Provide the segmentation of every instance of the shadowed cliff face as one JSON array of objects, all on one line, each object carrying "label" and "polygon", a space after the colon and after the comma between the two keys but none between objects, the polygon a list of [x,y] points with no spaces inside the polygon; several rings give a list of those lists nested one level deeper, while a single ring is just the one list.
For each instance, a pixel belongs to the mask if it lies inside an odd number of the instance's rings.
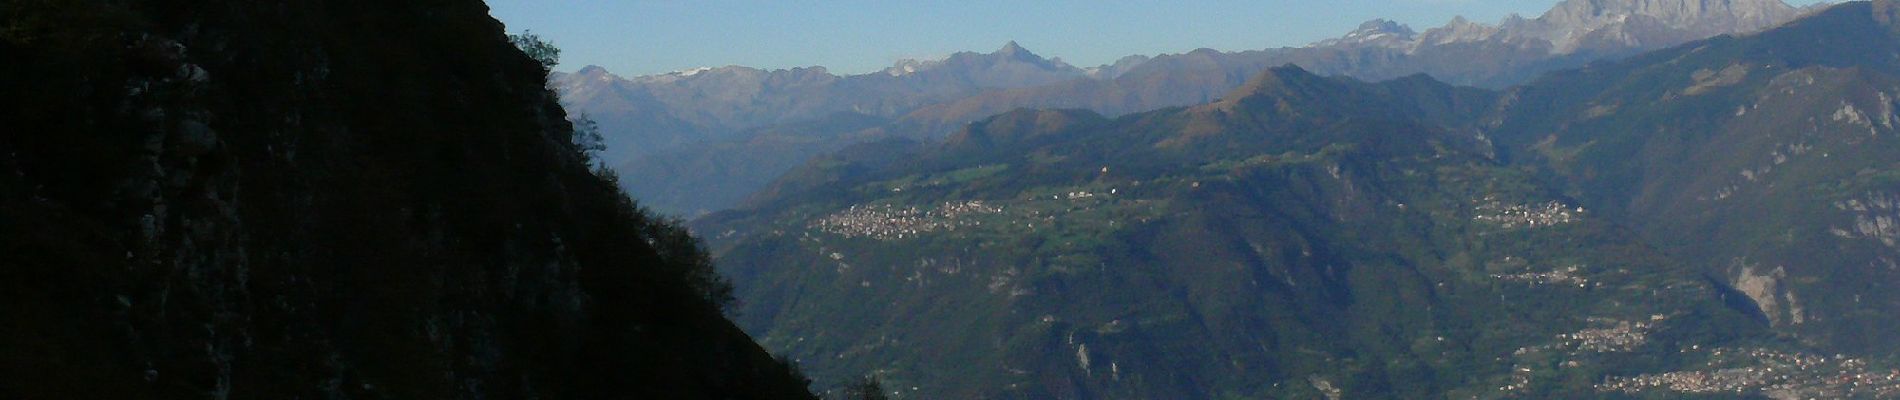
[{"label": "shadowed cliff face", "polygon": [[480,1],[109,2],[34,0],[0,4],[0,85],[13,105],[0,114],[0,340],[0,398],[810,398],[796,372],[774,360],[719,315],[726,289],[685,231],[643,215],[614,185],[590,172],[539,65],[511,47]]}]

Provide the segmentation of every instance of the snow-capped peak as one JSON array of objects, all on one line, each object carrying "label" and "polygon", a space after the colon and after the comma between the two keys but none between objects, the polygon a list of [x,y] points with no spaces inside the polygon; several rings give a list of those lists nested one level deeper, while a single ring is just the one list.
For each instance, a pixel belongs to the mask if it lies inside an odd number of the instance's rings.
[{"label": "snow-capped peak", "polygon": [[931,60],[901,59],[894,63],[892,67],[886,68],[882,73],[895,77],[903,76],[913,74],[933,67],[942,64],[944,61],[940,59]]},{"label": "snow-capped peak", "polygon": [[1381,47],[1402,48],[1411,42],[1416,34],[1410,27],[1396,22],[1384,19],[1375,19],[1361,24],[1358,28],[1341,37],[1325,40],[1311,44],[1310,47],[1361,46],[1374,46]]}]

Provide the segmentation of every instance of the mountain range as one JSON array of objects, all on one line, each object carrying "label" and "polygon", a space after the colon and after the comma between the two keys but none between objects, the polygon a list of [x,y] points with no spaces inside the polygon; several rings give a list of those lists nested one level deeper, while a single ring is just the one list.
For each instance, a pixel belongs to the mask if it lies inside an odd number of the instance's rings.
[{"label": "mountain range", "polygon": [[629,79],[618,77],[599,67],[589,66],[574,74],[557,74],[555,79],[565,101],[596,119],[617,142],[605,157],[610,162],[682,144],[727,139],[739,131],[774,125],[804,122],[843,113],[890,117],[924,105],[965,97],[988,89],[1032,87],[1086,77],[1089,72],[1058,61],[1044,59],[1012,42],[992,53],[962,52],[941,60],[922,61],[906,60],[882,72],[847,76],[833,75],[821,67],[771,71],[737,66],[698,69]]},{"label": "mountain range", "polygon": [[[844,382],[864,398],[1077,399],[1412,398],[1900,398],[1900,320],[1900,110],[1900,0],[1869,0],[1810,10],[1745,0],[1569,0],[1540,18],[1426,30],[1377,20],[1344,37],[1297,49],[1136,57],[1084,69],[1012,45],[853,76],[724,67],[621,80],[597,68],[551,78],[544,46],[508,33],[478,1],[0,2],[0,85],[13,100],[0,116],[0,364],[0,398],[286,398],[813,399]],[[621,191],[665,180],[604,170],[585,128],[560,103],[559,95],[615,105],[598,119],[679,127],[636,152],[677,174],[745,182],[638,202]],[[1496,86],[1423,69],[1429,54],[1538,62],[1466,71],[1547,71]],[[640,205],[697,202],[719,209],[684,225]],[[1268,54],[1385,54],[1269,65]],[[1025,103],[993,114],[982,99],[1002,94]]]},{"label": "mountain range", "polygon": [[967,124],[938,142],[887,137],[821,156],[784,175],[737,210],[714,213],[693,222],[745,300],[738,323],[768,348],[787,354],[820,379],[873,370],[914,398],[1892,398],[1900,395],[1900,349],[1890,339],[1900,307],[1897,154],[1900,88],[1900,2],[1882,0],[1837,5],[1762,32],[1720,36],[1550,74],[1501,90],[1454,86],[1422,74],[1370,83],[1291,65],[1269,68],[1202,104],[1115,116],[1084,109],[1021,109]]},{"label": "mountain range", "polygon": [[[1453,84],[1500,88],[1528,80],[1548,71],[1577,67],[1596,60],[1613,59],[1716,35],[1750,32],[1788,21],[1807,11],[1775,0],[1568,0],[1534,20],[1513,16],[1494,26],[1458,19],[1421,33],[1392,21],[1374,20],[1345,36],[1303,47],[1230,52],[1202,49],[1180,54],[1128,57],[1109,65],[1085,69],[1035,55],[1012,42],[990,54],[966,52],[935,61],[902,61],[885,71],[840,77],[817,67],[770,71],[743,67],[708,68],[624,79],[596,66],[555,77],[565,102],[599,122],[610,148],[603,159],[627,178],[627,190],[660,212],[691,216],[735,206],[765,183],[812,156],[884,136],[938,141],[964,124],[1018,108],[1081,108],[1111,116],[1210,102],[1268,68],[1292,63],[1320,75],[1342,75],[1375,81],[1422,73]],[[848,128],[867,118],[889,120],[885,125],[849,131],[808,127]],[[730,156],[735,150],[758,159]]]}]

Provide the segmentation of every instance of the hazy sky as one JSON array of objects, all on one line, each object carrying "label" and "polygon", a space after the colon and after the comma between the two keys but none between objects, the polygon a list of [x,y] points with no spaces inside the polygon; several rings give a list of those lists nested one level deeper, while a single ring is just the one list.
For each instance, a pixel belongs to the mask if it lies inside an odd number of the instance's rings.
[{"label": "hazy sky", "polygon": [[[1044,57],[1058,57],[1078,66],[1096,66],[1132,54],[1180,53],[1204,47],[1227,51],[1296,46],[1344,34],[1366,20],[1386,17],[1422,31],[1461,15],[1479,22],[1494,23],[1513,13],[1535,18],[1559,0],[826,0],[487,0],[493,16],[506,23],[510,32],[532,30],[563,48],[561,71],[572,71],[587,65],[601,65],[622,76],[653,74],[704,66],[740,65],[772,69],[823,65],[835,73],[864,73],[879,70],[902,58],[937,58],[959,51],[991,51],[1011,40]],[[1788,0],[1792,4],[1812,4],[1814,0]]]}]

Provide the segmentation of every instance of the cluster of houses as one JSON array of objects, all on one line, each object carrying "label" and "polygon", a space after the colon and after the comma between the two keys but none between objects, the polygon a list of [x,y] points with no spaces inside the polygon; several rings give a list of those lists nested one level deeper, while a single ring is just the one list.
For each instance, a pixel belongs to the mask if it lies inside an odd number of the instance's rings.
[{"label": "cluster of houses", "polygon": [[1539,228],[1567,224],[1579,221],[1586,211],[1581,207],[1570,207],[1560,202],[1553,201],[1537,204],[1506,204],[1494,197],[1487,197],[1475,207],[1473,219],[1477,222],[1494,225],[1507,229],[1520,228]]},{"label": "cluster of houses", "polygon": [[978,226],[983,223],[974,216],[1002,213],[1004,208],[975,200],[947,202],[936,207],[927,209],[915,206],[869,205],[856,205],[812,222],[812,227],[821,231],[850,238],[866,237],[879,240],[894,240],[917,237],[924,234],[942,231],[953,231],[963,227]]},{"label": "cluster of houses", "polygon": [[1665,390],[1686,394],[1724,394],[1761,395],[1773,398],[1900,398],[1900,370],[1873,371],[1866,361],[1838,355],[1830,357],[1820,355],[1782,352],[1768,349],[1737,349],[1723,348],[1709,351],[1714,360],[1741,360],[1747,366],[1695,371],[1680,371],[1611,379],[1597,386],[1600,391],[1635,394],[1658,390]]}]

